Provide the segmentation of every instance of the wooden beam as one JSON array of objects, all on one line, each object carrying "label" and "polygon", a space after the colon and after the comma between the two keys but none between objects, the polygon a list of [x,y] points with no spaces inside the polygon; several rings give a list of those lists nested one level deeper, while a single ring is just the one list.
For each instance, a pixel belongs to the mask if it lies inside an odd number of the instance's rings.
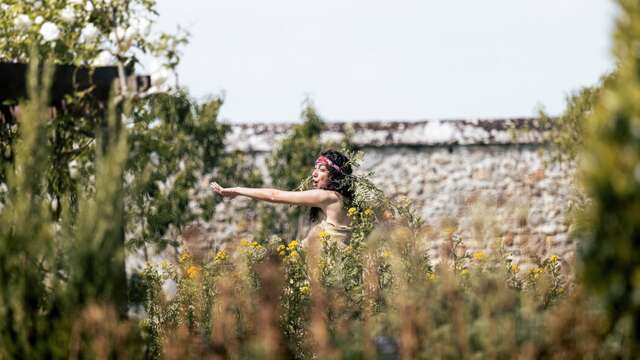
[{"label": "wooden beam", "polygon": [[[50,103],[53,106],[59,105],[65,97],[78,91],[85,91],[92,88],[91,95],[95,100],[106,102],[109,97],[112,83],[118,78],[117,66],[94,67],[94,68],[69,65],[55,65],[51,92]],[[9,101],[17,101],[27,97],[27,78],[26,80],[29,64],[0,62],[0,104]],[[133,66],[126,68],[127,81],[133,91],[138,92],[143,92],[150,88],[150,76],[133,76]]]}]

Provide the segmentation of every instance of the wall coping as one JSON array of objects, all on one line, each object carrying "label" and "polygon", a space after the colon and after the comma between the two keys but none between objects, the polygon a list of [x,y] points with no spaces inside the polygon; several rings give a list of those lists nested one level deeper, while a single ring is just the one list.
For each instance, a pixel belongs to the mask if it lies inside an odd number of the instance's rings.
[{"label": "wall coping", "polygon": [[[371,147],[405,146],[416,147],[447,146],[544,144],[544,133],[550,129],[541,125],[537,118],[511,118],[509,119],[485,119],[393,121],[347,122],[326,122],[326,128],[321,135],[322,141],[338,141],[343,138],[345,132],[350,130],[353,135],[352,140],[355,145],[362,148]],[[225,141],[229,150],[239,150],[245,152],[270,152],[274,144],[287,135],[295,123],[229,123],[230,129]]]}]

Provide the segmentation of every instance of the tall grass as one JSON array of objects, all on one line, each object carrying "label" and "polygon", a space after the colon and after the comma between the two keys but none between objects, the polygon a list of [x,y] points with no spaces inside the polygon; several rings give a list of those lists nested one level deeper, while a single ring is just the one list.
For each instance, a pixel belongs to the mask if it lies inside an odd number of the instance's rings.
[{"label": "tall grass", "polygon": [[[493,254],[464,252],[465,240],[451,226],[441,230],[449,238],[448,250],[438,264],[432,264],[425,248],[431,235],[409,204],[393,204],[382,199],[378,208],[368,208],[363,203],[349,210],[356,231],[348,247],[334,243],[327,233],[305,248],[275,236],[263,243],[244,241],[202,258],[212,260],[202,263],[184,251],[178,263],[147,264],[142,275],[145,316],[138,320],[126,318],[126,283],[124,267],[122,170],[127,157],[127,137],[113,105],[100,129],[96,157],[96,192],[79,194],[78,211],[71,211],[68,200],[63,198],[60,220],[53,221],[51,205],[43,187],[48,150],[44,138],[48,116],[46,96],[50,69],[38,78],[34,62],[30,79],[30,100],[21,105],[21,136],[17,142],[15,166],[8,169],[9,189],[6,206],[0,215],[0,353],[3,358],[315,358],[471,358],[632,357],[628,350],[629,331],[607,332],[607,318],[594,299],[586,297],[580,286],[567,279],[562,259],[552,256],[526,272],[508,260],[497,241]],[[382,194],[365,186],[358,195],[359,199],[379,198]],[[175,283],[175,295],[164,291],[164,284]]]},{"label": "tall grass", "polygon": [[[122,193],[121,179],[123,164],[126,157],[126,136],[112,105],[109,118],[103,122],[96,163],[96,191],[94,196],[81,195],[77,212],[70,210],[69,199],[63,198],[60,204],[53,204],[47,194],[46,179],[49,157],[47,126],[54,120],[50,116],[48,97],[53,66],[49,63],[41,67],[35,57],[30,66],[29,79],[29,100],[20,104],[21,114],[18,119],[21,135],[16,143],[15,163],[6,169],[9,190],[5,200],[6,206],[0,214],[0,357],[13,358],[65,358],[73,355],[94,356],[126,353],[130,348],[122,345],[134,332],[121,330],[132,324],[120,321],[127,312],[126,279],[124,265]],[[60,220],[54,220],[53,215],[59,205],[62,209]]]},{"label": "tall grass", "polygon": [[[382,201],[371,207],[367,199],[386,199],[364,177],[353,209],[348,209],[356,231],[349,245],[336,244],[326,232],[303,249],[298,242],[272,236],[266,241],[232,243],[201,261],[184,251],[177,262],[147,263],[141,277],[145,315],[140,319],[128,319],[124,265],[124,212],[122,180],[127,153],[127,133],[119,117],[130,109],[113,104],[97,130],[95,192],[78,192],[77,211],[64,196],[55,206],[47,196],[45,171],[50,160],[45,130],[49,124],[48,99],[52,67],[47,63],[41,73],[37,61],[30,63],[29,100],[21,104],[20,135],[15,144],[15,163],[5,166],[8,184],[0,217],[0,359],[85,358],[164,358],[168,359],[213,358],[365,358],[441,359],[636,358],[638,346],[638,202],[640,170],[638,151],[638,52],[640,8],[634,1],[620,0],[622,14],[617,24],[616,47],[620,70],[598,97],[594,112],[589,111],[583,175],[591,203],[577,235],[581,237],[581,259],[578,280],[574,280],[572,264],[552,255],[526,270],[510,260],[499,239],[493,240],[492,253],[467,253],[467,240],[452,226],[428,230],[409,205]],[[438,263],[432,263],[425,248],[434,231],[445,235],[449,242]],[[167,284],[174,284],[176,292],[164,291]]]}]

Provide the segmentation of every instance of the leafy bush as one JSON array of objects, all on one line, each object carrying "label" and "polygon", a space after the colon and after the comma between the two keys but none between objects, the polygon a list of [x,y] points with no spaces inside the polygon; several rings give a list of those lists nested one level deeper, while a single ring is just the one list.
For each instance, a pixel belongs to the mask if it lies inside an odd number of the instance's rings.
[{"label": "leafy bush", "polygon": [[609,314],[609,330],[613,333],[630,335],[626,356],[635,356],[640,350],[640,220],[640,113],[637,97],[640,86],[638,75],[640,60],[637,50],[637,43],[640,39],[640,6],[634,1],[620,0],[619,4],[621,9],[617,22],[614,51],[618,65],[618,73],[602,93],[587,123],[585,143],[583,150],[582,177],[591,202],[587,210],[581,226],[583,239],[581,246],[582,274],[586,285],[601,299]]}]

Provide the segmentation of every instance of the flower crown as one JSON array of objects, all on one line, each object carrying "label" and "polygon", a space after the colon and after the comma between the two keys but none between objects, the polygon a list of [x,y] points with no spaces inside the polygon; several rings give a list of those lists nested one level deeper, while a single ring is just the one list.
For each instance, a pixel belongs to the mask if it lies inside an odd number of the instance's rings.
[{"label": "flower crown", "polygon": [[320,164],[328,166],[333,168],[341,174],[345,175],[341,168],[332,162],[331,160],[324,156],[319,156],[315,163],[317,165],[319,165]]}]

